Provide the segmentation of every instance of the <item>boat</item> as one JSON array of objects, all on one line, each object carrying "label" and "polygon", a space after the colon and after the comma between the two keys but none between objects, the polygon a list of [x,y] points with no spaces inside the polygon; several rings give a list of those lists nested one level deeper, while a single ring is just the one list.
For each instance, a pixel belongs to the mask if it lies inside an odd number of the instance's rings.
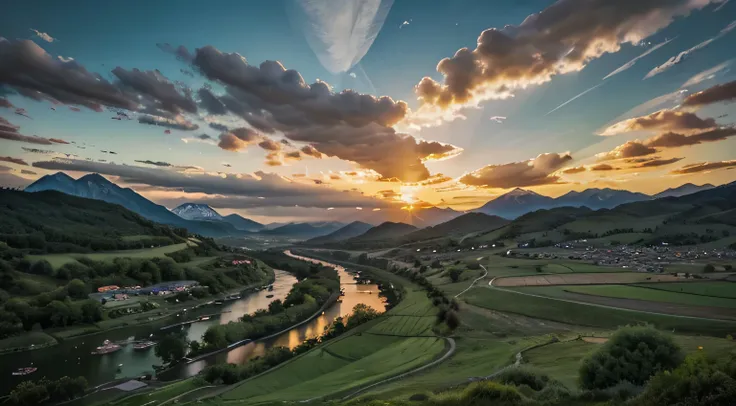
[{"label": "boat", "polygon": [[133,345],[134,350],[145,350],[154,346],[156,343],[152,341],[142,341],[144,342],[139,342]]},{"label": "boat", "polygon": [[221,300],[217,300],[213,303],[216,305],[222,305],[223,303],[223,301]]},{"label": "boat", "polygon": [[102,346],[97,347],[95,351],[92,352],[93,355],[103,355],[115,352],[121,349],[121,346],[117,344],[113,343],[108,340],[105,340]]},{"label": "boat", "polygon": [[208,316],[202,316],[198,319],[201,321],[206,321],[210,319],[210,317]]},{"label": "boat", "polygon": [[37,369],[36,367],[25,367],[23,368],[18,368],[16,371],[12,372],[12,375],[17,376],[23,376],[28,375],[38,370]]},{"label": "boat", "polygon": [[268,295],[266,295],[266,298],[272,298],[275,296],[272,294]]}]

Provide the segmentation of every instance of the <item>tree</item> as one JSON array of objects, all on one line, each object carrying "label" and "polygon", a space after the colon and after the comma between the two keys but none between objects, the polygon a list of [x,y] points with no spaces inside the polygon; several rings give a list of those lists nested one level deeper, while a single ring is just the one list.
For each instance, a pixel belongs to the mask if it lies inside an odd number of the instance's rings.
[{"label": "tree", "polygon": [[48,396],[48,392],[45,385],[39,385],[31,381],[23,381],[10,392],[9,399],[12,404],[23,406],[35,406],[41,404]]},{"label": "tree", "polygon": [[69,296],[75,299],[83,299],[87,298],[89,292],[87,287],[85,283],[78,279],[72,279],[67,286],[67,289]]},{"label": "tree", "polygon": [[155,349],[155,354],[168,364],[179,360],[185,356],[187,351],[188,345],[185,339],[173,334],[171,334],[164,337],[157,345]]},{"label": "tree", "polygon": [[453,283],[454,282],[458,282],[463,272],[463,269],[454,268],[449,271],[449,276]]},{"label": "tree", "polygon": [[715,271],[715,267],[712,264],[708,264],[704,266],[703,271],[705,273],[711,273]]},{"label": "tree", "polygon": [[452,310],[448,310],[445,315],[445,322],[451,331],[454,331],[460,325],[460,321],[458,316],[456,312]]},{"label": "tree", "polygon": [[736,358],[733,354],[721,359],[710,358],[700,352],[688,356],[683,364],[672,371],[661,372],[652,378],[643,393],[631,402],[632,406],[672,405],[725,406],[734,404],[732,400],[736,399]]},{"label": "tree", "polygon": [[46,260],[39,260],[30,267],[29,272],[38,275],[53,276],[54,272],[52,265]]},{"label": "tree", "polygon": [[285,308],[281,300],[277,299],[268,304],[268,310],[270,314],[277,314],[282,312],[286,309]]},{"label": "tree", "polygon": [[673,369],[681,363],[684,357],[682,351],[671,337],[649,327],[626,327],[615,333],[608,342],[584,360],[580,369],[579,378],[582,389],[606,389],[625,381],[637,385],[643,385],[657,372]]},{"label": "tree", "polygon": [[379,313],[371,307],[365,304],[359,303],[354,306],[352,313],[348,316],[345,328],[349,330],[359,325],[378,317]]}]

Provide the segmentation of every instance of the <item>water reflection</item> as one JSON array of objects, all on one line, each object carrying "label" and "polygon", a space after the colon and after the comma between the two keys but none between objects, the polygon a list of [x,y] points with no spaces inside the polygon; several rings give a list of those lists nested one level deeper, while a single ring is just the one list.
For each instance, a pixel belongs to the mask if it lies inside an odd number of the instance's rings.
[{"label": "water reflection", "polygon": [[[293,348],[297,346],[307,339],[319,337],[335,318],[348,316],[356,304],[365,304],[383,313],[386,307],[386,301],[380,294],[379,286],[375,284],[357,283],[357,274],[349,272],[342,266],[293,254],[289,251],[285,251],[285,254],[294,258],[311,262],[336,269],[340,280],[341,288],[345,294],[341,297],[341,301],[331,306],[321,315],[311,321],[273,338],[244,345],[185,366],[180,366],[162,375],[161,379],[175,379],[195,375],[207,366],[216,363],[226,363],[242,364],[257,356],[263,355],[267,349],[278,346]],[[269,300],[276,300],[276,296]]]}]

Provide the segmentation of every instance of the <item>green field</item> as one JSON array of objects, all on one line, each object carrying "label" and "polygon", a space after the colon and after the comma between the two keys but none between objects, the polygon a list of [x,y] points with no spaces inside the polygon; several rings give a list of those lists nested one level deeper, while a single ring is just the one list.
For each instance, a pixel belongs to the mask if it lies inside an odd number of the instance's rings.
[{"label": "green field", "polygon": [[464,295],[464,300],[476,306],[574,325],[611,328],[640,323],[651,324],[661,329],[698,333],[720,337],[724,337],[736,330],[736,322],[690,318],[644,313],[636,311],[567,302],[550,298],[545,298],[522,295],[505,290],[482,287],[472,289]]},{"label": "green field", "polygon": [[131,406],[154,405],[195,389],[201,386],[193,379],[186,379],[186,380],[174,383],[157,389],[157,390],[130,396],[112,402],[106,403],[106,405],[115,406]]},{"label": "green field", "polygon": [[[583,358],[598,348],[601,344],[587,342],[582,340],[572,340],[574,341],[560,342],[540,347],[524,352],[523,357],[525,363],[559,381],[571,389],[577,389],[578,369]],[[673,338],[687,354],[700,351],[699,347],[711,355],[718,356],[736,351],[736,342],[720,338],[696,336],[681,336],[677,335]]]},{"label": "green field", "polygon": [[645,287],[624,285],[600,285],[564,286],[563,289],[570,292],[617,298],[644,300],[650,301],[675,303],[698,306],[708,306],[732,308],[736,308],[736,299],[687,294],[674,291],[659,290],[656,286],[658,284],[651,284],[655,287],[651,289]]},{"label": "green field", "polygon": [[722,282],[703,282],[681,283],[668,283],[646,284],[639,284],[638,286],[659,290],[674,292],[678,292],[721,298],[725,298],[736,299],[736,283],[724,281]]},{"label": "green field", "polygon": [[180,243],[167,246],[134,250],[126,250],[106,252],[100,252],[80,254],[60,254],[30,255],[26,257],[30,260],[35,261],[46,259],[55,269],[60,267],[67,263],[75,262],[76,258],[83,257],[98,261],[102,261],[109,260],[120,257],[135,258],[163,258],[167,254],[182,250],[187,248],[188,243]]}]

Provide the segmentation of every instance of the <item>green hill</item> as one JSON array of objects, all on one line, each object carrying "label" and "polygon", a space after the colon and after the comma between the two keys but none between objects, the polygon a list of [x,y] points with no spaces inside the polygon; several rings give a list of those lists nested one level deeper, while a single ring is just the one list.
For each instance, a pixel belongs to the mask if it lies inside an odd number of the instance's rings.
[{"label": "green hill", "polygon": [[399,238],[402,243],[421,241],[438,238],[449,237],[458,237],[477,232],[497,229],[509,223],[511,221],[497,216],[480,213],[468,213],[444,223],[412,232]]},{"label": "green hill", "polygon": [[418,229],[411,225],[403,223],[385,222],[370,229],[364,233],[356,237],[349,239],[347,242],[352,244],[370,242],[381,242],[396,239]]}]

